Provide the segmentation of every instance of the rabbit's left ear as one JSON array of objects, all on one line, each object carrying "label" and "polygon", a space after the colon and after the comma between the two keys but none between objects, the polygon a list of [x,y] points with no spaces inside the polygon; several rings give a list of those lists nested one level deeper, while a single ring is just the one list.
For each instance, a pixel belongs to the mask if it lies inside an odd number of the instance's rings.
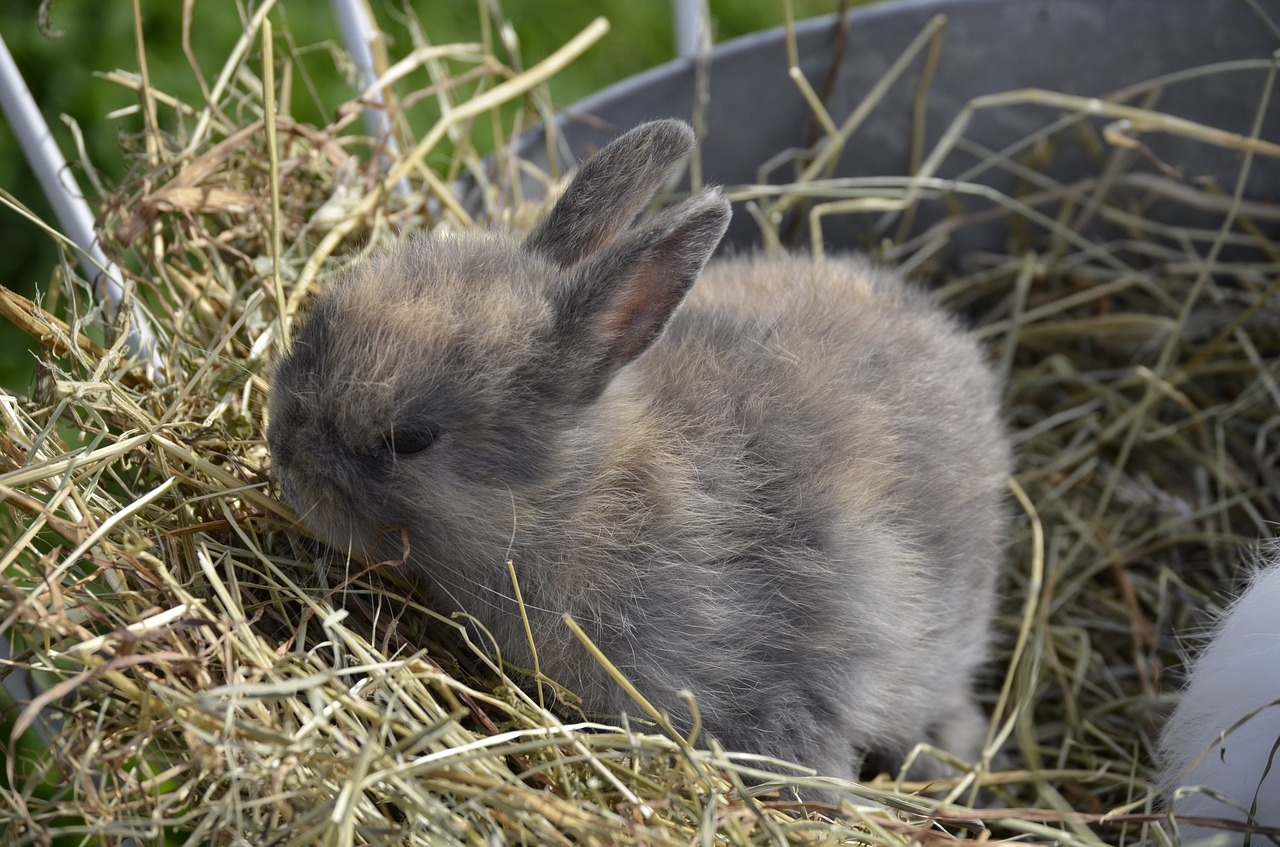
[{"label": "rabbit's left ear", "polygon": [[527,251],[539,254],[566,269],[583,260],[610,243],[651,199],[694,147],[695,137],[689,126],[678,120],[661,120],[643,124],[615,139],[584,164],[547,217],[529,236],[523,245]]},{"label": "rabbit's left ear", "polygon": [[697,278],[723,236],[730,218],[730,204],[713,189],[701,192],[623,236],[594,257],[573,269],[551,293],[555,342],[577,382],[574,393],[585,400],[595,396],[616,370],[633,360],[652,344]]}]

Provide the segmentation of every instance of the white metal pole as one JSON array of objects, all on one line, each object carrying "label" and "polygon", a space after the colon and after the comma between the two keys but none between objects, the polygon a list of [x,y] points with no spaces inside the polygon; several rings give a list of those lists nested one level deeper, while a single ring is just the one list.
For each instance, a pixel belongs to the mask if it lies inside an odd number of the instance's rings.
[{"label": "white metal pole", "polygon": [[[101,250],[94,226],[94,218],[46,123],[1,36],[0,37],[0,105],[55,212],[62,230],[79,249],[81,266],[104,307],[108,320],[114,320],[124,298],[123,275]],[[127,344],[131,355],[143,360],[150,369],[157,372],[161,365],[151,328],[144,315],[134,303],[130,315]]]},{"label": "white metal pole", "polygon": [[[367,91],[378,80],[371,46],[377,35],[369,8],[364,0],[331,0],[332,8],[346,48],[358,71],[358,83],[362,91]],[[398,144],[391,121],[385,108],[365,108],[364,118],[370,134],[381,144],[385,153],[383,160],[384,165],[398,154]],[[393,189],[399,193],[407,193],[410,185],[402,178]],[[385,105],[386,101],[382,90],[373,93],[372,98],[379,106]]]},{"label": "white metal pole", "polygon": [[676,55],[681,58],[693,58],[698,52],[705,37],[709,39],[710,33],[706,30],[709,19],[708,9],[706,0],[672,0],[672,8]]}]

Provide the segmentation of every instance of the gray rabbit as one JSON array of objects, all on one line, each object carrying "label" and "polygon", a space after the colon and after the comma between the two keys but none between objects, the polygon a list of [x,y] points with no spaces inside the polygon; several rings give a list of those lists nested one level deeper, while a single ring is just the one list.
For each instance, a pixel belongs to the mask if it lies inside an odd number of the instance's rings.
[{"label": "gray rabbit", "polygon": [[972,677],[986,656],[1005,523],[1002,495],[1010,460],[993,378],[977,345],[925,297],[895,276],[858,261],[742,258],[705,265],[726,229],[731,207],[714,189],[704,190],[641,224],[633,220],[693,148],[693,133],[679,121],[657,121],[622,135],[585,163],[547,218],[523,243],[497,233],[418,238],[400,251],[374,258],[318,299],[273,376],[268,440],[282,493],[314,533],[340,549],[396,559],[404,547],[438,607],[469,612],[493,635],[506,660],[528,669],[533,661],[506,561],[513,561],[543,672],[579,695],[589,713],[639,712],[561,620],[568,612],[642,693],[685,729],[691,722],[682,689],[695,694],[705,730],[726,748],[800,762],[828,775],[856,778],[867,756],[892,767],[916,742],[929,741],[972,761],[978,754],[986,723],[972,696]]}]

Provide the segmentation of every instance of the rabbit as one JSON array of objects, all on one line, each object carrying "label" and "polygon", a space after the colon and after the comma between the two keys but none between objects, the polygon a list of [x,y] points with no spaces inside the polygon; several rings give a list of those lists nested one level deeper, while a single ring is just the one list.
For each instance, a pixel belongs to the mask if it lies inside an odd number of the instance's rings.
[{"label": "rabbit", "polygon": [[[1212,639],[1194,663],[1180,701],[1163,730],[1159,746],[1163,776],[1160,784],[1170,786],[1169,803],[1175,815],[1247,821],[1245,810],[1250,810],[1256,825],[1280,829],[1280,553],[1273,553],[1270,561],[1254,575],[1246,592],[1233,604],[1216,627]],[[1183,837],[1200,837],[1221,832],[1202,827],[1183,826]],[[1182,786],[1203,786],[1229,798],[1233,804],[1201,791],[1177,791]],[[1243,841],[1243,832],[1231,834],[1235,844]],[[1253,844],[1266,843],[1267,838],[1255,835]]]},{"label": "rabbit", "polygon": [[931,742],[969,762],[979,756],[987,725],[973,694],[974,677],[987,655],[1005,523],[1003,494],[1011,459],[993,376],[977,344],[923,294],[863,260],[743,257],[707,263],[729,224],[730,206],[715,188],[704,189],[642,223],[633,222],[695,146],[693,132],[682,122],[663,119],[626,132],[588,159],[543,221],[522,242],[499,232],[418,238],[361,266],[317,299],[271,378],[268,443],[281,494],[317,536],[340,549],[407,561],[440,611],[463,612],[488,632],[506,664],[535,668],[518,589],[541,671],[578,696],[589,714],[643,713],[563,622],[570,614],[614,666],[683,733],[695,725],[684,691],[695,696],[701,728],[728,750],[807,766],[824,775],[855,779],[866,761],[897,765],[918,742]]}]

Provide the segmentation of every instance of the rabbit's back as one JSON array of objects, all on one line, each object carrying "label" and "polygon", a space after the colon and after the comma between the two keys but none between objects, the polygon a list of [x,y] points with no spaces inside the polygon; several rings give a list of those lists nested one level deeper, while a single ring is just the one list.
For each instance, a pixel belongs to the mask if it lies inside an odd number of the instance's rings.
[{"label": "rabbit's back", "polygon": [[[803,256],[771,259],[748,258],[712,263],[659,343],[637,365],[649,382],[647,391],[672,417],[724,433],[746,433],[741,455],[769,470],[788,501],[809,501],[797,514],[825,517],[828,534],[861,530],[872,516],[927,559],[916,574],[925,589],[975,587],[983,596],[963,596],[963,601],[989,603],[989,587],[1003,539],[1003,491],[1010,464],[995,380],[977,343],[923,293],[896,274],[852,258],[819,264]],[[947,618],[959,626],[964,616]]]}]

